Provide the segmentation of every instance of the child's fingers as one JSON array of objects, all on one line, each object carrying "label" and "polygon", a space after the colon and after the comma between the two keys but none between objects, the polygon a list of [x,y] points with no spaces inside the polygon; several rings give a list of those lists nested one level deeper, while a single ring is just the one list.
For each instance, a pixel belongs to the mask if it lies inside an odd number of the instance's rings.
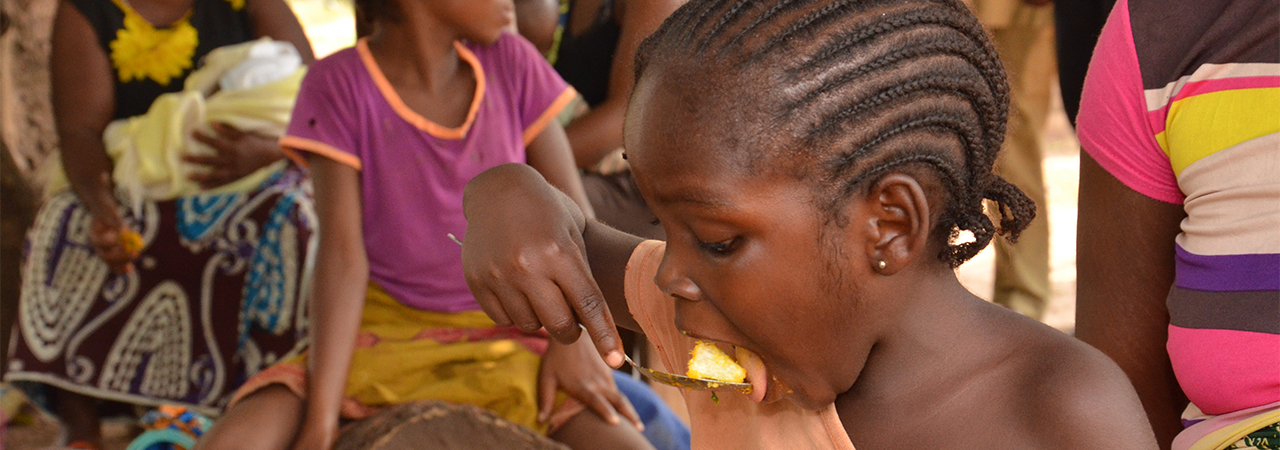
[{"label": "child's fingers", "polygon": [[604,360],[612,368],[619,368],[623,363],[621,340],[617,333],[617,328],[603,295],[591,276],[591,272],[585,260],[579,260],[576,269],[556,272],[554,280],[571,306]]},{"label": "child's fingers", "polygon": [[617,411],[630,422],[634,426],[640,431],[643,431],[645,427],[633,405],[629,401],[626,396],[621,393],[621,391],[615,389],[607,392],[609,400]]},{"label": "child's fingers", "polygon": [[468,284],[482,310],[500,327],[509,327],[515,325],[503,309],[501,301],[488,289],[480,288],[471,285],[469,278]]},{"label": "child's fingers", "polygon": [[561,290],[552,281],[544,280],[532,280],[527,291],[534,311],[542,325],[555,340],[566,345],[576,342],[581,334],[581,329],[574,314]]},{"label": "child's fingers", "polygon": [[533,333],[542,327],[538,318],[531,307],[529,298],[522,292],[507,284],[494,285],[494,293],[501,302],[503,310],[516,327],[526,333]]},{"label": "child's fingers", "polygon": [[539,410],[537,420],[541,423],[546,423],[556,403],[556,396],[559,389],[557,382],[554,376],[539,376],[538,399]]},{"label": "child's fingers", "polygon": [[[620,422],[619,416],[612,403],[607,396],[608,390],[604,389],[588,389],[585,395],[579,397],[587,397],[583,403],[591,410],[610,424],[615,425]],[[585,399],[579,398],[579,402]]]}]

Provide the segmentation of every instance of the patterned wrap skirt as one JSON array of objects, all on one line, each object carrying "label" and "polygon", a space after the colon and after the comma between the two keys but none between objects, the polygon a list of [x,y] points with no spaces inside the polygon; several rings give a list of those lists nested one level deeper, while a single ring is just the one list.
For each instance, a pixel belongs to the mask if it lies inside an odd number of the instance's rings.
[{"label": "patterned wrap skirt", "polygon": [[89,242],[90,216],[74,194],[65,192],[47,199],[28,235],[23,264],[23,282],[18,317],[12,335],[6,379],[27,389],[47,385],[97,398],[142,405],[181,404],[207,414],[217,414],[240,385],[266,367],[296,355],[307,345],[307,294],[314,264],[316,219],[309,184],[301,170],[290,164],[247,192],[185,197],[169,201],[143,201],[140,207],[121,206],[127,225],[142,234],[145,246],[129,274],[113,274]]}]

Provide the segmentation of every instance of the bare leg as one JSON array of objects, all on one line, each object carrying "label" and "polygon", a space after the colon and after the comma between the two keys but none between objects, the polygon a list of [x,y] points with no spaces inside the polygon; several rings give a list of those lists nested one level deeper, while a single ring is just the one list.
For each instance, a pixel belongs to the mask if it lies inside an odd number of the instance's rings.
[{"label": "bare leg", "polygon": [[300,427],[304,408],[304,401],[288,389],[280,385],[270,385],[244,398],[225,413],[216,424],[195,446],[193,450],[221,450],[225,449],[248,450],[281,450],[290,448]]},{"label": "bare leg", "polygon": [[625,421],[617,425],[610,425],[596,414],[590,411],[584,411],[569,419],[566,423],[550,435],[552,439],[565,444],[575,450],[598,449],[604,450],[615,449],[643,449],[652,450],[653,448],[640,432]]},{"label": "bare leg", "polygon": [[98,403],[96,399],[90,397],[49,386],[49,390],[53,397],[54,409],[68,432],[68,442],[85,442],[101,449],[103,444],[101,430],[101,422],[98,412]]}]

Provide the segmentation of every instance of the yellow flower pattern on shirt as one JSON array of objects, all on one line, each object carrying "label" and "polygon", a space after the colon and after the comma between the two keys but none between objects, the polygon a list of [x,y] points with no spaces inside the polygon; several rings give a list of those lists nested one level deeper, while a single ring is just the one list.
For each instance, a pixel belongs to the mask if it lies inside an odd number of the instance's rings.
[{"label": "yellow flower pattern on shirt", "polygon": [[120,81],[124,83],[136,80],[150,79],[162,85],[168,85],[171,80],[181,77],[184,72],[192,66],[198,40],[197,31],[189,22],[190,12],[173,26],[163,29],[157,29],[144,18],[121,0],[113,0],[124,13],[124,29],[117,30],[116,39],[110,43],[111,59]]}]

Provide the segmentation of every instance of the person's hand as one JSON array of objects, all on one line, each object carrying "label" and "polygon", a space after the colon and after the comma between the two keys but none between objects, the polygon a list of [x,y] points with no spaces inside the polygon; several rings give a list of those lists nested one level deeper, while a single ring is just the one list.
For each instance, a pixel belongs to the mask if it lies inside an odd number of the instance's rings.
[{"label": "person's hand", "polygon": [[198,131],[193,132],[193,138],[207,145],[217,152],[213,155],[184,155],[183,160],[190,163],[206,166],[207,171],[193,173],[188,177],[207,189],[223,185],[237,180],[282,158],[283,154],[275,139],[255,133],[242,131],[225,124],[213,124],[214,136]]},{"label": "person's hand", "polygon": [[294,441],[293,450],[330,450],[336,440],[338,427],[336,418],[333,420],[306,420]]},{"label": "person's hand", "polygon": [[591,275],[582,235],[585,225],[583,213],[569,197],[552,187],[531,167],[520,164],[506,164],[483,172],[468,183],[464,196],[464,210],[467,226],[462,252],[463,270],[467,283],[480,306],[500,326],[515,326],[528,333],[543,327],[558,342],[568,344],[578,341],[580,321],[609,366],[617,368],[623,363],[621,342],[607,303]]},{"label": "person's hand", "polygon": [[137,251],[126,248],[120,237],[125,233],[134,233],[125,227],[117,207],[110,206],[92,215],[90,226],[89,240],[99,256],[103,259],[114,273],[121,274],[128,273],[133,270],[132,262],[137,256]]},{"label": "person's hand", "polygon": [[588,339],[580,339],[571,345],[552,343],[543,357],[539,375],[539,421],[545,423],[549,421],[556,402],[556,393],[561,390],[580,402],[611,424],[617,425],[620,420],[619,414],[632,423],[638,430],[643,431],[644,427],[629,400],[619,391],[613,378],[613,372],[594,351]]}]

